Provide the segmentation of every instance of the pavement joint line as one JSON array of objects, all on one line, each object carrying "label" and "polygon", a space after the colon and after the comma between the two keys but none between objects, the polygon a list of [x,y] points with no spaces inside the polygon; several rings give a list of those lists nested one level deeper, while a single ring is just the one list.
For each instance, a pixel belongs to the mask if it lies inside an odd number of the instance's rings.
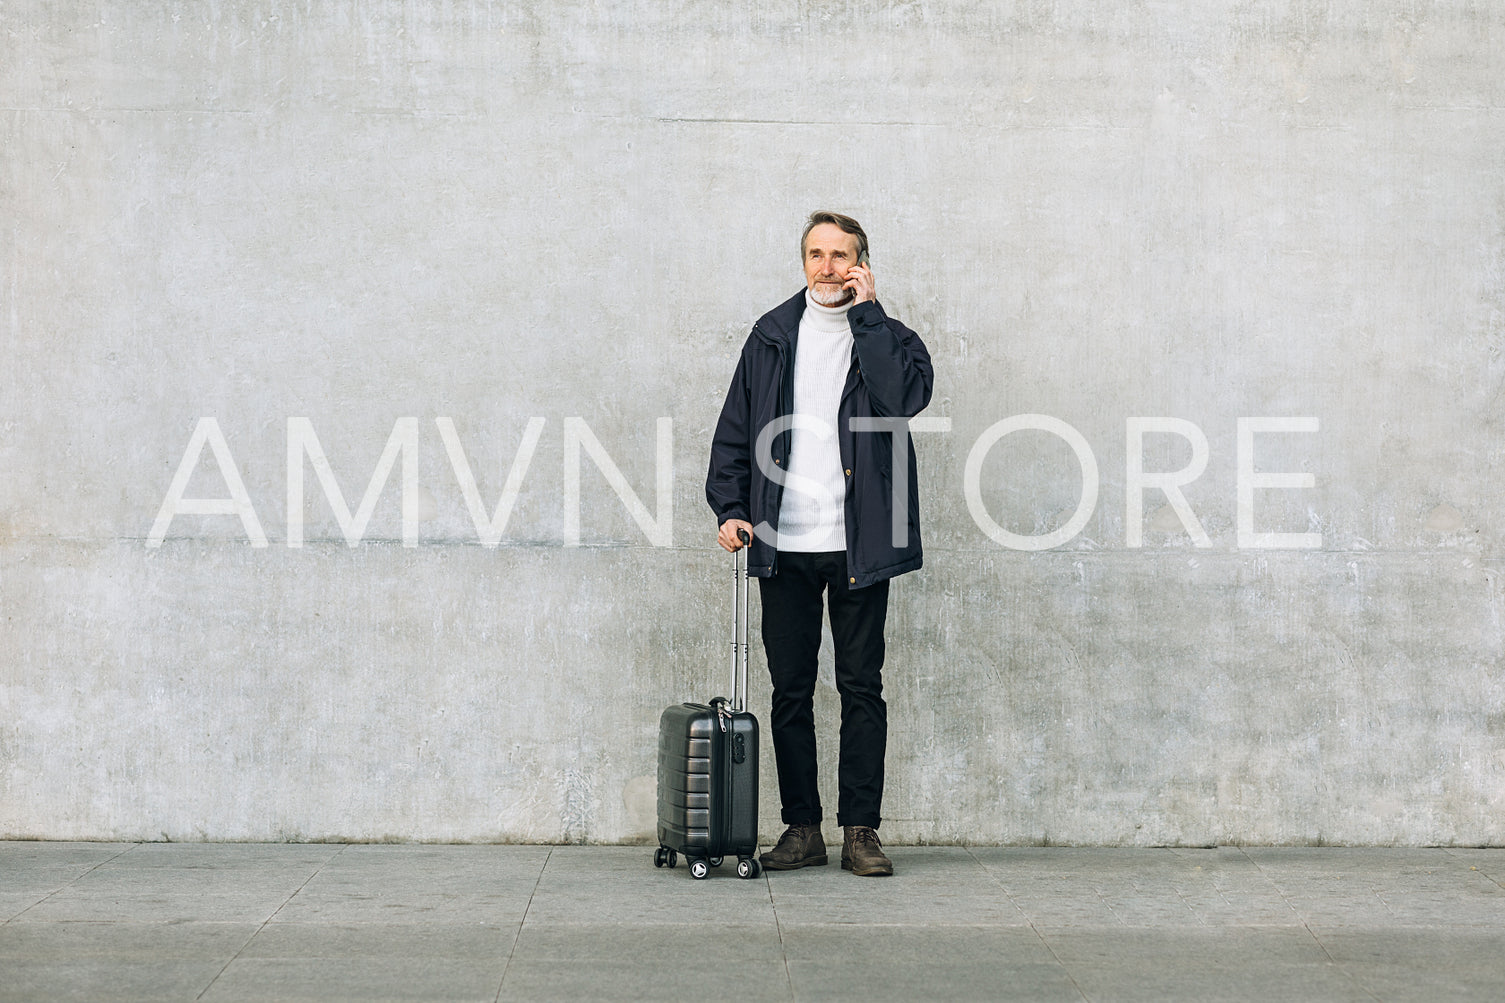
[{"label": "pavement joint line", "polygon": [[[1490,873],[1481,868],[1476,864],[1470,864],[1470,870],[1478,874],[1505,890],[1505,883]],[[1459,864],[1468,862],[1455,857],[1453,848],[1444,848],[1444,852],[1449,856],[1459,860]]]},{"label": "pavement joint line", "polygon": [[1252,865],[1255,871],[1280,898],[1283,903],[1300,922],[1305,927],[1307,923],[1307,917],[1302,914],[1289,899],[1284,890],[1277,881],[1267,873],[1257,860],[1249,855],[1244,846],[1240,845],[1237,848],[1241,856]]},{"label": "pavement joint line", "polygon": [[1302,927],[1322,951],[1327,960],[1336,970],[1341,972],[1357,989],[1373,1000],[1380,1003],[1381,997],[1377,996],[1371,991],[1343,964],[1334,959],[1321,939],[1305,920],[1303,920]]},{"label": "pavement joint line", "polygon": [[346,852],[351,844],[343,844],[315,868],[313,872],[274,909],[244,943],[196,996],[195,1000],[200,1000],[238,959],[256,938],[275,918],[290,901],[294,898],[335,859]]},{"label": "pavement joint line", "polygon": [[[1182,903],[1191,913],[1196,920],[1198,927],[1212,930],[1213,926],[1192,903],[1179,885],[1172,885],[1173,889]],[[1215,875],[1209,874],[1212,890],[1225,905],[1232,906],[1227,894],[1227,889],[1220,884]],[[1189,862],[1182,854],[1176,852],[1177,848],[1170,848],[1172,859]],[[1202,870],[1202,864],[1195,864],[1198,871]],[[1140,890],[1136,884],[1135,892]],[[1214,850],[1221,849],[1214,846]]]},{"label": "pavement joint line", "polygon": [[1123,917],[1113,908],[1112,904],[1103,893],[1097,882],[1093,882],[1093,891],[1111,916],[1117,921],[1119,926],[1128,926]]},{"label": "pavement joint line", "polygon": [[1238,846],[1240,854],[1252,863],[1257,872],[1263,877],[1280,896],[1282,900],[1300,920],[1301,927],[1319,948],[1330,964],[1354,985],[1358,990],[1371,999],[1378,1001],[1378,997],[1362,984],[1349,969],[1335,959],[1321,939],[1311,928],[1308,917],[1302,914],[1290,901],[1281,885],[1268,875],[1256,859],[1250,857],[1243,846]]},{"label": "pavement joint line", "polygon": [[1091,999],[1077,982],[1069,967],[1065,965],[1053,947],[1036,926],[1032,917],[1025,913],[998,876],[994,873],[975,856],[970,846],[962,846],[974,863],[1003,893],[1019,914],[1025,918],[1031,931],[1050,955],[1076,992],[1085,1000]]},{"label": "pavement joint line", "polygon": [[[1352,980],[1352,976],[1331,954],[1319,936],[1311,928],[1309,923],[1303,918],[1302,928],[1313,941],[1322,951],[1328,962],[1334,966]],[[1372,994],[1367,991],[1355,979],[1355,984],[1368,995],[1374,998]]]},{"label": "pavement joint line", "polygon": [[761,876],[767,888],[770,907],[775,921],[776,931],[780,941],[781,957],[791,1002],[795,999],[791,973],[789,967],[789,960],[781,922],[779,918],[772,883],[769,879],[769,870],[763,869]]},{"label": "pavement joint line", "polygon": [[1392,919],[1401,919],[1400,915],[1385,897],[1384,893],[1381,889],[1375,888],[1371,884],[1371,890],[1375,897],[1384,907]]},{"label": "pavement joint line", "polygon": [[141,844],[138,842],[129,844],[118,852],[86,869],[71,880],[56,888],[14,915],[7,918],[1,925],[7,925],[38,906],[43,904],[61,892],[75,884],[99,868],[139,848]]},{"label": "pavement joint line", "polygon": [[509,949],[508,954],[494,999],[495,1003],[500,1003],[505,984],[516,949],[527,920],[534,899],[541,884],[543,877],[552,858],[553,847],[550,847],[540,868],[539,873],[514,937],[513,943]]}]

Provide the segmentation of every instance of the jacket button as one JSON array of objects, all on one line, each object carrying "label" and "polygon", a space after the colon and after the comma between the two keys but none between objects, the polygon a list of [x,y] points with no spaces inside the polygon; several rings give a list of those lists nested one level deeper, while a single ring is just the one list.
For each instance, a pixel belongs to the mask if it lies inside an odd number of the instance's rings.
[{"label": "jacket button", "polygon": [[776,458],[774,461],[776,465],[781,463],[781,460]]},{"label": "jacket button", "polygon": [[851,476],[852,472],[850,468],[849,468],[845,470],[846,476]]},{"label": "jacket button", "polygon": [[851,577],[850,579],[849,577],[849,584],[855,584],[855,577]]}]

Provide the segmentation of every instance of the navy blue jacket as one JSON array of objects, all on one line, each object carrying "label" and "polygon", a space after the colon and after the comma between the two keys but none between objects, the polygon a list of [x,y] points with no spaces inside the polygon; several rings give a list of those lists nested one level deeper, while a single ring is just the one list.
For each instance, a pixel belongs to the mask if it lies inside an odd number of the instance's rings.
[{"label": "navy blue jacket", "polygon": [[[892,433],[853,431],[851,418],[909,418],[919,413],[930,401],[934,376],[929,353],[917,333],[886,315],[877,302],[854,303],[847,314],[854,342],[852,363],[837,412],[840,455],[847,478],[844,514],[848,571],[852,587],[863,587],[922,567],[917,476],[913,443],[904,429],[908,469],[904,502],[908,528],[902,526],[895,546]],[[745,342],[712,441],[705,493],[719,525],[729,519],[744,519],[755,527],[765,522],[777,530],[784,478],[776,472],[788,469],[791,434],[786,431],[770,441],[772,478],[753,459],[758,433],[769,423],[792,412],[794,363],[799,323],[806,304],[805,289],[760,318]],[[755,533],[747,561],[750,574],[766,578],[777,571],[777,553],[772,544]]]}]

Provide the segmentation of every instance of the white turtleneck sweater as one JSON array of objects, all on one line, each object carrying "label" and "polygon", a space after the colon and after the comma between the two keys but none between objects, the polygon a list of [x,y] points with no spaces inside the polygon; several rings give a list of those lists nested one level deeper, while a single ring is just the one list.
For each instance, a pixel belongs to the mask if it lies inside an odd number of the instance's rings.
[{"label": "white turtleneck sweater", "polygon": [[846,315],[850,304],[829,308],[815,303],[807,289],[806,306],[799,325],[794,366],[793,406],[796,422],[793,428],[787,476],[779,512],[778,550],[796,552],[845,551],[844,508],[846,479],[841,460],[837,432],[838,408],[851,365],[854,338]]}]

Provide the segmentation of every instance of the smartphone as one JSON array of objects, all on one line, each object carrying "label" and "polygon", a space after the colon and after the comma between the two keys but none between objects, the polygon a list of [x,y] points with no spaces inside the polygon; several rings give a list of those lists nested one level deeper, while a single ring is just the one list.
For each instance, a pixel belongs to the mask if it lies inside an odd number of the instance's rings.
[{"label": "smartphone", "polygon": [[869,260],[868,252],[865,250],[859,254],[856,264],[864,266],[868,266]]}]

